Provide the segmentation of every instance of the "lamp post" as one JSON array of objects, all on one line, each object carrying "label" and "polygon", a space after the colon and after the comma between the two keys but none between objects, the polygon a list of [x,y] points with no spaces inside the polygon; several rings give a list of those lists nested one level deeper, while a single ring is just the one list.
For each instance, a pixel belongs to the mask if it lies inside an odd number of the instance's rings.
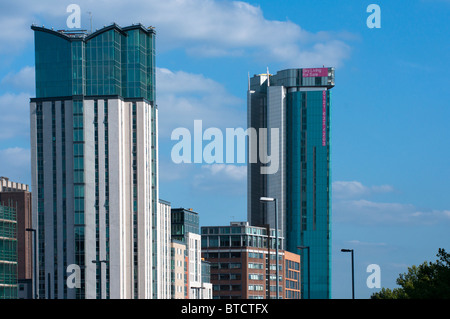
[{"label": "lamp post", "polygon": [[275,224],[276,244],[276,298],[279,299],[279,273],[278,244],[278,211],[277,200],[276,198],[264,197],[260,197],[260,201],[263,202],[274,202],[275,206]]},{"label": "lamp post", "polygon": [[[270,230],[270,226],[269,224],[265,224],[267,235],[267,255],[268,257],[266,262],[266,266],[269,270],[270,268],[271,263],[270,256],[271,241],[270,234],[271,236]],[[266,290],[266,298],[269,299],[270,299],[270,269],[269,271],[269,275],[266,274],[267,279]]]},{"label": "lamp post", "polygon": [[103,263],[107,263],[107,261],[105,260],[92,260],[92,263],[99,264],[100,268],[100,272],[99,287],[100,285],[99,289],[100,297],[99,299],[102,299],[102,268],[101,264]]},{"label": "lamp post", "polygon": [[352,299],[355,299],[354,278],[354,250],[352,249],[341,249],[341,252],[351,252],[352,271]]},{"label": "lamp post", "polygon": [[33,232],[33,236],[34,256],[34,262],[33,260],[34,266],[33,264],[34,276],[33,280],[34,288],[34,299],[38,299],[37,284],[37,250],[36,233],[36,229],[30,228],[26,228],[26,231]]},{"label": "lamp post", "polygon": [[310,247],[308,246],[298,246],[297,249],[304,250],[302,249],[307,249],[308,269],[308,299],[310,299]]}]

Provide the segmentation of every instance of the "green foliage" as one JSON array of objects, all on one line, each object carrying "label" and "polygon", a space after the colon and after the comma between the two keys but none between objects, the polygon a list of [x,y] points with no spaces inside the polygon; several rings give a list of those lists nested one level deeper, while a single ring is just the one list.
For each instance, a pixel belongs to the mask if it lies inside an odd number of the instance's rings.
[{"label": "green foliage", "polygon": [[388,288],[382,288],[380,292],[374,293],[371,297],[371,299],[406,299],[407,297],[403,290],[403,289],[396,288],[392,290]]},{"label": "green foliage", "polygon": [[429,262],[430,263],[425,262],[418,266],[409,267],[407,273],[400,274],[396,281],[400,288],[396,288],[392,290],[384,288],[379,292],[372,294],[371,299],[450,299],[450,254],[443,249],[440,249],[437,255],[438,259],[435,263]]}]

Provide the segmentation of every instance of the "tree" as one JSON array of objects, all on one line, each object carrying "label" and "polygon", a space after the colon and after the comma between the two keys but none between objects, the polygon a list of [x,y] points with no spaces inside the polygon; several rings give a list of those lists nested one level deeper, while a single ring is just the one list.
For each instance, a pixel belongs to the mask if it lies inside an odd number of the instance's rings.
[{"label": "tree", "polygon": [[406,299],[407,297],[402,288],[396,288],[392,290],[388,288],[382,288],[380,292],[374,293],[371,297],[371,299]]},{"label": "tree", "polygon": [[437,255],[438,259],[436,262],[425,262],[418,266],[409,267],[407,273],[400,274],[396,281],[400,288],[396,288],[392,290],[384,288],[379,292],[372,294],[371,299],[450,299],[450,254],[443,249],[440,248]]}]

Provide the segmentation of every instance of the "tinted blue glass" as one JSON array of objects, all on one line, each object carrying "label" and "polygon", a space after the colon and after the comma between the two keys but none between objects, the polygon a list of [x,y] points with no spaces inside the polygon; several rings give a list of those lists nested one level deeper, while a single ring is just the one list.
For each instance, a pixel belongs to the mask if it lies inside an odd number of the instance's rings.
[{"label": "tinted blue glass", "polygon": [[83,35],[69,36],[64,33],[37,27],[32,27],[35,31],[36,65],[36,98],[82,95],[120,95],[126,98],[144,98],[153,102],[155,98],[155,43],[154,32],[138,26],[129,27],[122,29],[116,25],[100,30],[89,36]]},{"label": "tinted blue glass", "polygon": [[143,97],[151,101],[154,101],[154,37],[149,35],[140,29],[133,29],[131,30],[127,30],[127,37],[124,37],[122,42],[124,48],[122,52],[122,69],[127,71],[122,77],[123,85],[122,95],[129,97]]},{"label": "tinted blue glass", "polygon": [[64,96],[68,96],[72,95],[71,84],[72,86],[71,75],[71,42],[57,35],[40,31],[35,32],[35,61],[36,83],[36,97]]},{"label": "tinted blue glass", "polygon": [[112,29],[102,33],[86,41],[86,71],[87,95],[121,95],[121,54],[120,56],[121,45],[119,31]]},{"label": "tinted blue glass", "polygon": [[[330,298],[331,283],[330,234],[329,173],[329,90],[325,95],[325,103],[326,146],[322,145],[323,131],[323,91],[309,91],[288,93],[287,100],[287,159],[287,212],[287,250],[295,252],[298,245],[310,247],[311,298]],[[307,295],[308,279],[307,254],[302,252],[302,278],[303,294]]]}]

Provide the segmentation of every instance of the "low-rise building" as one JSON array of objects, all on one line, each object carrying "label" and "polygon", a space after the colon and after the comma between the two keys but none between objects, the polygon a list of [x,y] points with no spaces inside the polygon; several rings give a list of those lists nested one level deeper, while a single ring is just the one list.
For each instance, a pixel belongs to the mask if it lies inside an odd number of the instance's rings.
[{"label": "low-rise building", "polygon": [[17,273],[18,269],[17,256],[17,235],[16,230],[17,226],[16,217],[16,210],[13,206],[0,205],[0,299],[18,299],[18,277]]},{"label": "low-rise building", "polygon": [[171,299],[187,299],[188,285],[188,273],[187,269],[188,265],[188,261],[186,253],[186,244],[180,241],[172,240],[171,245]]},{"label": "low-rise building", "polygon": [[33,295],[32,283],[33,273],[33,262],[32,260],[33,252],[32,233],[26,230],[32,228],[32,219],[31,215],[32,211],[31,206],[31,193],[28,185],[12,181],[9,178],[0,176],[0,204],[4,206],[11,206],[15,208],[16,219],[17,261],[18,299],[31,299]]},{"label": "low-rise building", "polygon": [[210,226],[201,228],[202,240],[202,257],[211,263],[211,282],[213,286],[213,299],[263,299],[276,298],[278,285],[279,298],[288,299],[300,299],[300,256],[280,249],[285,238],[278,236],[278,284],[277,277],[276,235],[275,230],[264,227],[249,226],[248,222],[231,222],[229,226]]},{"label": "low-rise building", "polygon": [[[212,284],[205,282],[205,277],[202,277],[201,239],[199,224],[199,214],[191,209],[179,208],[171,208],[171,230],[172,242],[177,242],[185,245],[186,268],[185,291],[185,298],[190,299],[210,299],[212,296]],[[174,285],[179,287],[174,289],[180,290],[180,285],[173,282]],[[179,298],[181,291],[179,291],[176,298]]]}]

